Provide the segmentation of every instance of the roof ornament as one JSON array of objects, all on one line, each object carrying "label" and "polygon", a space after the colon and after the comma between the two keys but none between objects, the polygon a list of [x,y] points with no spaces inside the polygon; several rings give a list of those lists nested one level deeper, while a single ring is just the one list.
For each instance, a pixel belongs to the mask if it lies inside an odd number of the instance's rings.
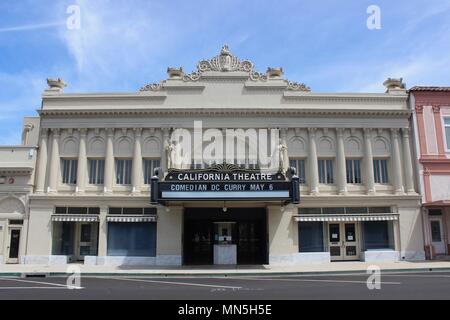
[{"label": "roof ornament", "polygon": [[61,78],[54,79],[50,78],[47,78],[47,83],[49,88],[44,91],[51,92],[62,92],[63,90],[67,85]]},{"label": "roof ornament", "polygon": [[[208,60],[202,60],[197,65],[197,70],[187,74],[184,73],[181,68],[169,68],[168,71],[170,80],[181,80],[184,82],[194,82],[199,81],[203,74],[210,72],[213,74],[216,73],[240,72],[248,74],[248,80],[258,82],[256,81],[266,82],[269,80],[275,80],[284,81],[287,86],[287,90],[302,91],[310,91],[309,87],[302,83],[291,82],[282,78],[283,72],[283,68],[268,68],[267,73],[261,73],[254,70],[254,66],[252,62],[248,60],[239,60],[236,56],[232,54],[227,44],[222,46],[219,55],[218,55]],[[158,91],[162,89],[167,79],[157,84],[149,84],[141,88],[140,91]]]},{"label": "roof ornament", "polygon": [[383,84],[386,88],[386,93],[401,93],[406,92],[405,85],[404,81],[403,83],[403,78],[389,78],[383,82]]}]

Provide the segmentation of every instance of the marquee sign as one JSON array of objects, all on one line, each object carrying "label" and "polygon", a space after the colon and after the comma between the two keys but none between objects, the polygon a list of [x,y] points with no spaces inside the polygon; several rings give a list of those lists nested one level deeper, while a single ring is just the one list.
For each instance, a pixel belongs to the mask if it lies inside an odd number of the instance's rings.
[{"label": "marquee sign", "polygon": [[236,200],[244,200],[279,201],[299,203],[299,184],[298,177],[293,175],[289,180],[284,174],[280,172],[274,174],[270,173],[265,173],[255,169],[242,169],[236,166],[228,165],[217,165],[207,169],[194,169],[190,170],[172,169],[168,172],[163,181],[159,181],[157,174],[152,179],[151,190],[151,203],[164,203],[168,201],[210,200],[225,200],[229,201]]}]

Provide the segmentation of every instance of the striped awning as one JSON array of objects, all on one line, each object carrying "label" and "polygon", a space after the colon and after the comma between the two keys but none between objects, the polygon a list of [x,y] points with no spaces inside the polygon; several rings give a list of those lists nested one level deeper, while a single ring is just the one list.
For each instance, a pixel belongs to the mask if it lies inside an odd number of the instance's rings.
[{"label": "striped awning", "polygon": [[386,213],[384,214],[339,214],[341,215],[336,214],[332,214],[326,215],[327,214],[307,215],[302,215],[294,216],[295,221],[299,221],[306,222],[304,221],[312,222],[316,221],[339,222],[346,222],[369,221],[391,221],[398,220],[398,214],[392,213]]},{"label": "striped awning", "polygon": [[154,222],[158,219],[156,215],[141,215],[137,216],[121,215],[117,215],[115,216],[107,216],[107,221],[110,222]]},{"label": "striped awning", "polygon": [[86,214],[78,215],[66,214],[63,214],[59,215],[52,215],[52,221],[65,222],[95,222],[99,221],[99,219],[98,215],[84,215]]}]

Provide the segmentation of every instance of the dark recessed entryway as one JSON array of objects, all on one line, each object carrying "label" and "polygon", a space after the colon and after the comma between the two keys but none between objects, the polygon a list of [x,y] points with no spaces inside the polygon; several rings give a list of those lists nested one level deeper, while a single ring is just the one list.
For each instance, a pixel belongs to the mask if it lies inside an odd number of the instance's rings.
[{"label": "dark recessed entryway", "polygon": [[[227,232],[229,236],[225,238],[228,244],[236,245],[237,255],[237,264],[267,264],[267,216],[265,208],[228,208],[227,212],[223,212],[222,208],[186,208],[184,215],[183,260],[183,264],[204,264],[202,265],[214,264],[214,244],[219,244],[221,239],[224,239],[223,235]],[[227,226],[226,229],[220,226]]]}]

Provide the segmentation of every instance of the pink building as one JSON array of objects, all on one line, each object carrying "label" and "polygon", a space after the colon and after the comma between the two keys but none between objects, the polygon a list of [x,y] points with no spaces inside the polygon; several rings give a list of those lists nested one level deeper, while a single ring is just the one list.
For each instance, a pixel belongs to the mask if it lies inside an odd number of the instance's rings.
[{"label": "pink building", "polygon": [[425,251],[428,259],[438,259],[450,254],[450,127],[450,87],[427,87],[417,86],[410,89],[412,106],[414,111],[414,122],[416,141],[419,180],[422,194]]}]

